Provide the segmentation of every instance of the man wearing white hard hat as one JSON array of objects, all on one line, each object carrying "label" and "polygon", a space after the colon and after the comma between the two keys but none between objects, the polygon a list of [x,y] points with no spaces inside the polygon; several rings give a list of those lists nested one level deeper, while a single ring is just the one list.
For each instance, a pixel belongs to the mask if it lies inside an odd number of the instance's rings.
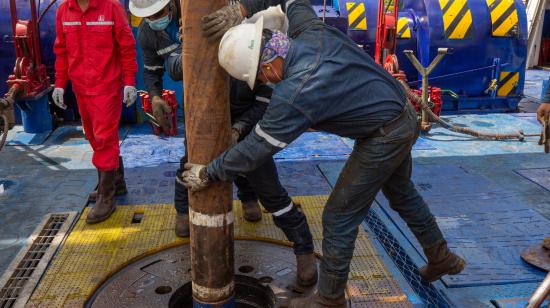
[{"label": "man wearing white hard hat", "polygon": [[[234,179],[238,190],[238,196],[243,205],[244,218],[249,221],[258,221],[263,216],[257,200],[272,214],[274,222],[294,245],[294,250],[299,265],[297,281],[300,286],[310,286],[316,282],[317,274],[311,233],[305,216],[293,202],[279,180],[276,165],[271,157],[257,168],[246,173],[246,177],[238,176]],[[162,90],[162,76],[164,72],[164,65],[171,66],[170,74],[173,79],[182,80],[181,51],[181,43],[176,36],[176,17],[179,12],[176,4],[169,1],[150,1],[132,0],[130,6],[132,12],[146,18],[139,28],[138,41],[144,51],[146,80],[148,80],[148,89],[153,96]],[[260,85],[251,90],[246,82],[231,78],[230,101],[233,138],[235,143],[248,135],[267,108],[272,92],[268,86]],[[184,237],[189,236],[188,192],[181,179],[181,173],[188,158],[182,157],[176,177],[175,190],[175,204],[177,212],[176,227],[176,235]],[[285,23],[284,12],[278,7],[253,17],[251,21],[266,17],[266,26],[275,29],[284,29]],[[156,18],[144,16],[152,13]],[[173,44],[178,44],[178,48],[172,48]],[[163,52],[173,49],[170,54]],[[147,5],[154,6],[149,11]]]},{"label": "man wearing white hard hat", "polygon": [[[187,164],[183,176],[186,186],[193,190],[201,190],[214,181],[231,181],[235,175],[255,168],[264,161],[281,150],[310,128],[332,133],[355,140],[355,146],[328,200],[323,213],[323,258],[321,262],[318,292],[309,297],[293,300],[288,307],[346,307],[345,291],[358,230],[378,192],[382,190],[392,208],[400,214],[424,249],[428,262],[420,271],[421,278],[430,283],[444,276],[457,274],[464,269],[465,263],[463,259],[450,251],[433,215],[411,180],[412,166],[411,149],[418,136],[417,116],[398,81],[376,63],[345,34],[321,21],[308,0],[241,0],[239,5],[227,6],[203,18],[204,35],[214,38],[222,37],[219,49],[219,61],[232,77],[248,82],[251,87],[258,83],[273,85],[273,94],[268,109],[253,131],[243,140],[223,153],[207,165]],[[261,18],[255,25],[239,25],[243,18],[274,5],[283,5],[289,20],[288,35],[277,31],[264,31]]]}]

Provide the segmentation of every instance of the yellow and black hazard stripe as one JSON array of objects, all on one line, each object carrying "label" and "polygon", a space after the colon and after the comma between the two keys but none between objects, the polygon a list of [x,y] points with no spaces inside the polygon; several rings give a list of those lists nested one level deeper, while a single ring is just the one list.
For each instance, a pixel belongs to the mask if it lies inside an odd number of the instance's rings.
[{"label": "yellow and black hazard stripe", "polygon": [[346,2],[346,6],[348,14],[348,20],[349,30],[367,30],[367,21],[365,11],[365,6],[363,2]]},{"label": "yellow and black hazard stripe", "polygon": [[443,14],[444,31],[447,39],[463,39],[469,37],[473,27],[472,14],[468,4],[467,0],[438,0]]},{"label": "yellow and black hazard stripe", "polygon": [[489,8],[491,17],[492,31],[492,35],[498,37],[513,37],[519,35],[519,22],[517,8],[514,0],[487,0],[487,4]]},{"label": "yellow and black hazard stripe", "polygon": [[409,19],[405,17],[402,17],[398,19],[397,30],[397,38],[400,39],[410,39],[411,37],[411,31],[409,23]]},{"label": "yellow and black hazard stripe", "polygon": [[507,96],[516,95],[519,79],[519,72],[501,72],[500,74],[498,92],[497,91],[498,96]]}]

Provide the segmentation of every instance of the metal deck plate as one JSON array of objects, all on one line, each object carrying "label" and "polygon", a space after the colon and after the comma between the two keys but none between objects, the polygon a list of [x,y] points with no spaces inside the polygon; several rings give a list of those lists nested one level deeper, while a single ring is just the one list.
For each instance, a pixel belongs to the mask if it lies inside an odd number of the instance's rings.
[{"label": "metal deck plate", "polygon": [[[544,237],[550,234],[550,222],[538,213],[516,199],[514,192],[504,190],[486,178],[454,165],[434,165],[416,165],[413,178],[418,189],[429,205],[449,243],[450,247],[467,260],[468,264],[463,273],[455,276],[444,276],[443,281],[449,287],[477,286],[498,284],[541,281],[545,275],[540,271],[525,264],[520,257],[522,249],[532,244],[540,243]],[[396,212],[390,209],[385,198],[381,195],[376,198],[386,213],[415,247],[419,254],[422,250],[414,236]],[[343,164],[323,164],[319,167],[333,185]]]},{"label": "metal deck plate", "polygon": [[[144,206],[120,206],[108,221],[95,225],[87,225],[84,220],[89,209],[86,209],[45,275],[30,301],[28,307],[80,307],[109,276],[131,261],[147,253],[156,252],[171,245],[185,243],[185,240],[177,239],[174,233],[175,211],[172,205],[146,205]],[[360,230],[351,270],[348,292],[354,307],[410,307],[411,305],[396,281],[385,267],[381,259],[364,230]],[[248,223],[242,217],[241,206],[236,202],[234,207],[235,215],[235,238],[243,240],[258,240],[275,241],[284,244],[284,235],[274,224],[266,213],[260,223]],[[316,252],[320,253],[322,234],[321,215],[327,196],[309,196],[307,197],[295,197],[296,201],[301,203],[312,231]],[[144,216],[138,224],[133,216],[137,213]]]},{"label": "metal deck plate", "polygon": [[[345,159],[350,154],[351,150],[343,141],[341,137],[323,132],[311,132],[309,133],[303,134],[282,151],[275,155],[275,159],[293,160],[336,159]],[[326,145],[330,143],[330,147]]]},{"label": "metal deck plate", "polygon": [[[169,307],[172,297],[179,288],[191,281],[190,245],[182,245],[159,252],[144,258],[125,267],[103,284],[87,303],[86,307],[98,308],[105,307]],[[275,296],[275,303],[277,307],[287,305],[290,299],[300,296],[295,290],[300,290],[304,296],[315,292],[315,287],[304,289],[295,287],[296,265],[294,254],[290,247],[265,242],[251,241],[235,241],[235,273],[257,279],[272,290]]]},{"label": "metal deck plate", "polygon": [[[550,168],[544,168],[540,169],[531,169],[517,170],[516,172],[524,177],[546,189],[550,192]],[[550,205],[550,200],[549,203]]]}]

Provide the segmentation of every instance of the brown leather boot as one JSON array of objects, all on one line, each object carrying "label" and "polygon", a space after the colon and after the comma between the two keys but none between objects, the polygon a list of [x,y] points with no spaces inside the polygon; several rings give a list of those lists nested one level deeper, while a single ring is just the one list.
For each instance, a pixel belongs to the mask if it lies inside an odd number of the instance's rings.
[{"label": "brown leather boot", "polygon": [[340,308],[347,308],[347,302],[344,295],[338,298],[334,299],[327,298],[323,296],[317,292],[309,297],[293,299],[289,304],[288,308],[319,308],[323,307]]},{"label": "brown leather boot", "polygon": [[101,222],[109,218],[116,208],[114,197],[115,193],[115,178],[116,170],[104,172],[100,171],[99,174],[98,195],[96,204],[89,212],[86,221],[89,224],[93,224]]},{"label": "brown leather boot", "polygon": [[[119,167],[117,170],[115,178],[116,188],[115,195],[118,196],[127,194],[127,190],[124,173],[124,169],[123,160],[121,156],[119,156]],[[96,186],[96,189],[89,194],[89,199],[87,199],[91,202],[96,202],[98,191]]]},{"label": "brown leather boot", "polygon": [[189,215],[187,214],[180,214],[178,213],[176,217],[176,222],[175,231],[177,236],[180,237],[189,237],[190,233],[189,220]]},{"label": "brown leather boot", "polygon": [[428,264],[419,270],[421,276],[425,281],[430,282],[436,281],[445,275],[455,275],[459,273],[465,268],[466,261],[449,250],[445,241],[427,249],[423,249],[428,260]]},{"label": "brown leather boot", "polygon": [[297,265],[297,279],[298,285],[304,287],[308,287],[314,285],[317,281],[318,277],[317,266],[317,259],[313,253],[309,254],[303,255],[296,255]]},{"label": "brown leather boot", "polygon": [[242,203],[244,219],[249,222],[257,222],[261,220],[262,218],[262,211],[258,202],[259,201],[247,201],[249,202],[244,202]]}]

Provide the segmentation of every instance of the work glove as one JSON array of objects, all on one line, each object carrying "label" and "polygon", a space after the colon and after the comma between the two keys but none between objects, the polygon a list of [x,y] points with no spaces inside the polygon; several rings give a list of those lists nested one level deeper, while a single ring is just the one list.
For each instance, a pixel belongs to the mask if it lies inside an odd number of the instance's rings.
[{"label": "work glove", "polygon": [[53,92],[52,93],[52,98],[55,105],[64,110],[68,109],[67,108],[67,107],[64,103],[64,89],[62,88],[54,88]]},{"label": "work glove", "polygon": [[137,98],[137,91],[135,87],[133,86],[125,86],[124,89],[123,99],[123,103],[128,107],[132,106],[135,102]]},{"label": "work glove", "polygon": [[549,119],[550,113],[550,102],[546,103],[542,103],[539,107],[537,111],[537,118],[540,123],[544,123],[544,119]]},{"label": "work glove", "polygon": [[226,6],[209,15],[203,17],[201,21],[203,33],[210,41],[214,41],[220,39],[224,35],[226,31],[235,26],[241,24],[244,19],[243,14],[241,10],[241,6],[238,2]]},{"label": "work glove", "polygon": [[155,118],[156,122],[160,125],[166,135],[172,128],[172,124],[171,117],[172,110],[168,103],[159,96],[154,96],[152,100],[152,111]]},{"label": "work glove", "polygon": [[237,129],[233,128],[232,127],[231,134],[231,144],[234,145],[238,143],[240,137],[240,133]]},{"label": "work glove", "polygon": [[202,190],[208,187],[211,181],[209,175],[208,175],[206,166],[198,164],[186,163],[184,166],[184,170],[181,176],[183,184],[186,187],[190,190],[194,192]]}]

